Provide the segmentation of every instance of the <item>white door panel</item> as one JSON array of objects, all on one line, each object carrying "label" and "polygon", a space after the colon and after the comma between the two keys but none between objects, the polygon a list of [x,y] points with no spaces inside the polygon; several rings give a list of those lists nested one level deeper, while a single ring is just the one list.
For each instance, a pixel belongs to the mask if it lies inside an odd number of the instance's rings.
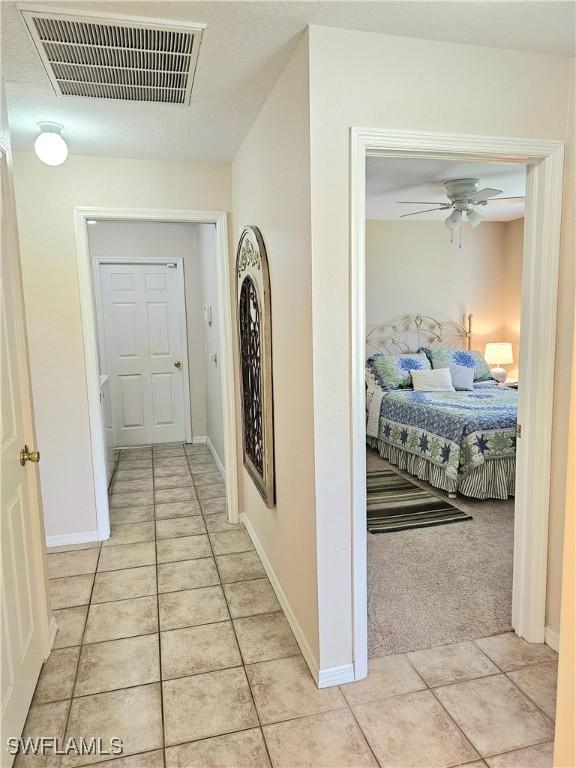
[{"label": "white door panel", "polygon": [[185,441],[186,437],[185,412],[185,399],[188,395],[187,366],[176,367],[176,363],[183,360],[186,353],[185,322],[184,308],[181,298],[181,272],[164,264],[124,264],[101,263],[99,269],[101,296],[102,323],[107,370],[110,376],[115,442],[119,446]]},{"label": "white door panel", "polygon": [[45,584],[42,540],[44,536],[35,463],[26,462],[23,467],[20,462],[20,450],[26,445],[35,448],[24,314],[21,286],[16,224],[8,165],[4,152],[0,150],[2,213],[2,254],[0,284],[0,361],[1,423],[0,427],[1,479],[1,525],[0,530],[1,552],[0,580],[1,584],[1,706],[0,765],[10,766],[14,757],[6,751],[6,738],[20,736],[43,661],[48,652],[48,610]]}]

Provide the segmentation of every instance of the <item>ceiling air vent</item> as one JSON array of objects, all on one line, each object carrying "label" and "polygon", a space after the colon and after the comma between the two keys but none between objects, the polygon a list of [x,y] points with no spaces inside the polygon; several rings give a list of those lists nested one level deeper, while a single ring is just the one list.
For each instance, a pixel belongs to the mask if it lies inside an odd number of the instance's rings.
[{"label": "ceiling air vent", "polygon": [[56,13],[22,9],[24,19],[57,96],[62,97],[76,97],[189,105],[196,66],[204,25],[197,25],[120,17],[82,16],[61,12]]}]

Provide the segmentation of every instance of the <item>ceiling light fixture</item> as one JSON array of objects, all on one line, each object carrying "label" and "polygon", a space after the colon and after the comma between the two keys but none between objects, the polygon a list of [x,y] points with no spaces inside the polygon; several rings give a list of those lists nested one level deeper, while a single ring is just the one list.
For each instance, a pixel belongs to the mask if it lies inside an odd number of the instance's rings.
[{"label": "ceiling light fixture", "polygon": [[38,125],[41,131],[34,143],[34,151],[38,158],[44,163],[50,166],[57,166],[62,164],[66,161],[69,152],[67,144],[61,134],[63,126],[57,123],[49,122],[40,122]]},{"label": "ceiling light fixture", "polygon": [[485,218],[482,216],[472,208],[468,208],[466,211],[466,216],[468,221],[473,228],[477,227]]},{"label": "ceiling light fixture", "polygon": [[452,231],[460,228],[462,224],[462,213],[459,209],[455,209],[447,218],[445,221],[445,225]]}]

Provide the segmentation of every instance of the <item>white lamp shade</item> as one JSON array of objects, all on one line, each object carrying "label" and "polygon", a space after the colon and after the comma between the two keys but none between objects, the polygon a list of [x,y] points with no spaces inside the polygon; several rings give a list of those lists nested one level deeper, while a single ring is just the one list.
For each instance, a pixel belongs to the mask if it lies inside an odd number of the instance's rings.
[{"label": "white lamp shade", "polygon": [[477,227],[485,219],[481,215],[474,210],[470,209],[466,211],[466,215],[469,222],[473,228]]},{"label": "white lamp shade", "polygon": [[460,228],[462,224],[462,211],[455,209],[448,217],[445,221],[445,225],[451,230],[455,230]]},{"label": "white lamp shade", "polygon": [[508,342],[492,342],[486,344],[485,353],[485,360],[490,365],[497,365],[497,366],[510,364],[514,362],[513,357],[512,344]]},{"label": "white lamp shade", "polygon": [[63,164],[66,160],[68,156],[68,147],[66,142],[60,133],[61,127],[55,124],[40,124],[41,132],[34,142],[34,150],[36,155],[42,162],[50,166],[57,166]]}]

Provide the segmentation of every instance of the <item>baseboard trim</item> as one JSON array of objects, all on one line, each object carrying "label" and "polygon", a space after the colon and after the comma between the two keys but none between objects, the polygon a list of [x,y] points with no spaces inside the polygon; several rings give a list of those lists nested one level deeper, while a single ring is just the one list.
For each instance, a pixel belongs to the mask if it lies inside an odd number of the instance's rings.
[{"label": "baseboard trim", "polygon": [[355,681],[353,662],[347,664],[331,668],[324,669],[319,671],[319,678],[317,682],[319,688],[323,688],[342,684]]},{"label": "baseboard trim", "polygon": [[559,653],[559,633],[549,627],[545,627],[545,631],[544,635],[546,644],[555,651]]},{"label": "baseboard trim", "polygon": [[77,533],[46,536],[46,547],[48,548],[60,546],[64,546],[78,544],[82,544],[100,541],[98,530],[92,530],[94,531],[79,532]]},{"label": "baseboard trim", "polygon": [[241,513],[240,518],[244,524],[259,556],[280,604],[288,621],[305,660],[316,683],[320,688],[320,675],[319,666],[309,646],[301,628],[293,612],[289,602],[280,584],[272,566],[249,519],[245,513]]},{"label": "baseboard trim", "polygon": [[225,473],[224,466],[221,461],[212,442],[208,436],[206,442],[209,449],[212,455],[220,473],[225,480]]},{"label": "baseboard trim", "polygon": [[195,445],[206,444],[208,440],[208,436],[194,436],[191,443]]},{"label": "baseboard trim", "polygon": [[48,656],[53,647],[55,641],[58,628],[56,620],[54,616],[55,615],[51,615],[49,621],[49,650]]}]

